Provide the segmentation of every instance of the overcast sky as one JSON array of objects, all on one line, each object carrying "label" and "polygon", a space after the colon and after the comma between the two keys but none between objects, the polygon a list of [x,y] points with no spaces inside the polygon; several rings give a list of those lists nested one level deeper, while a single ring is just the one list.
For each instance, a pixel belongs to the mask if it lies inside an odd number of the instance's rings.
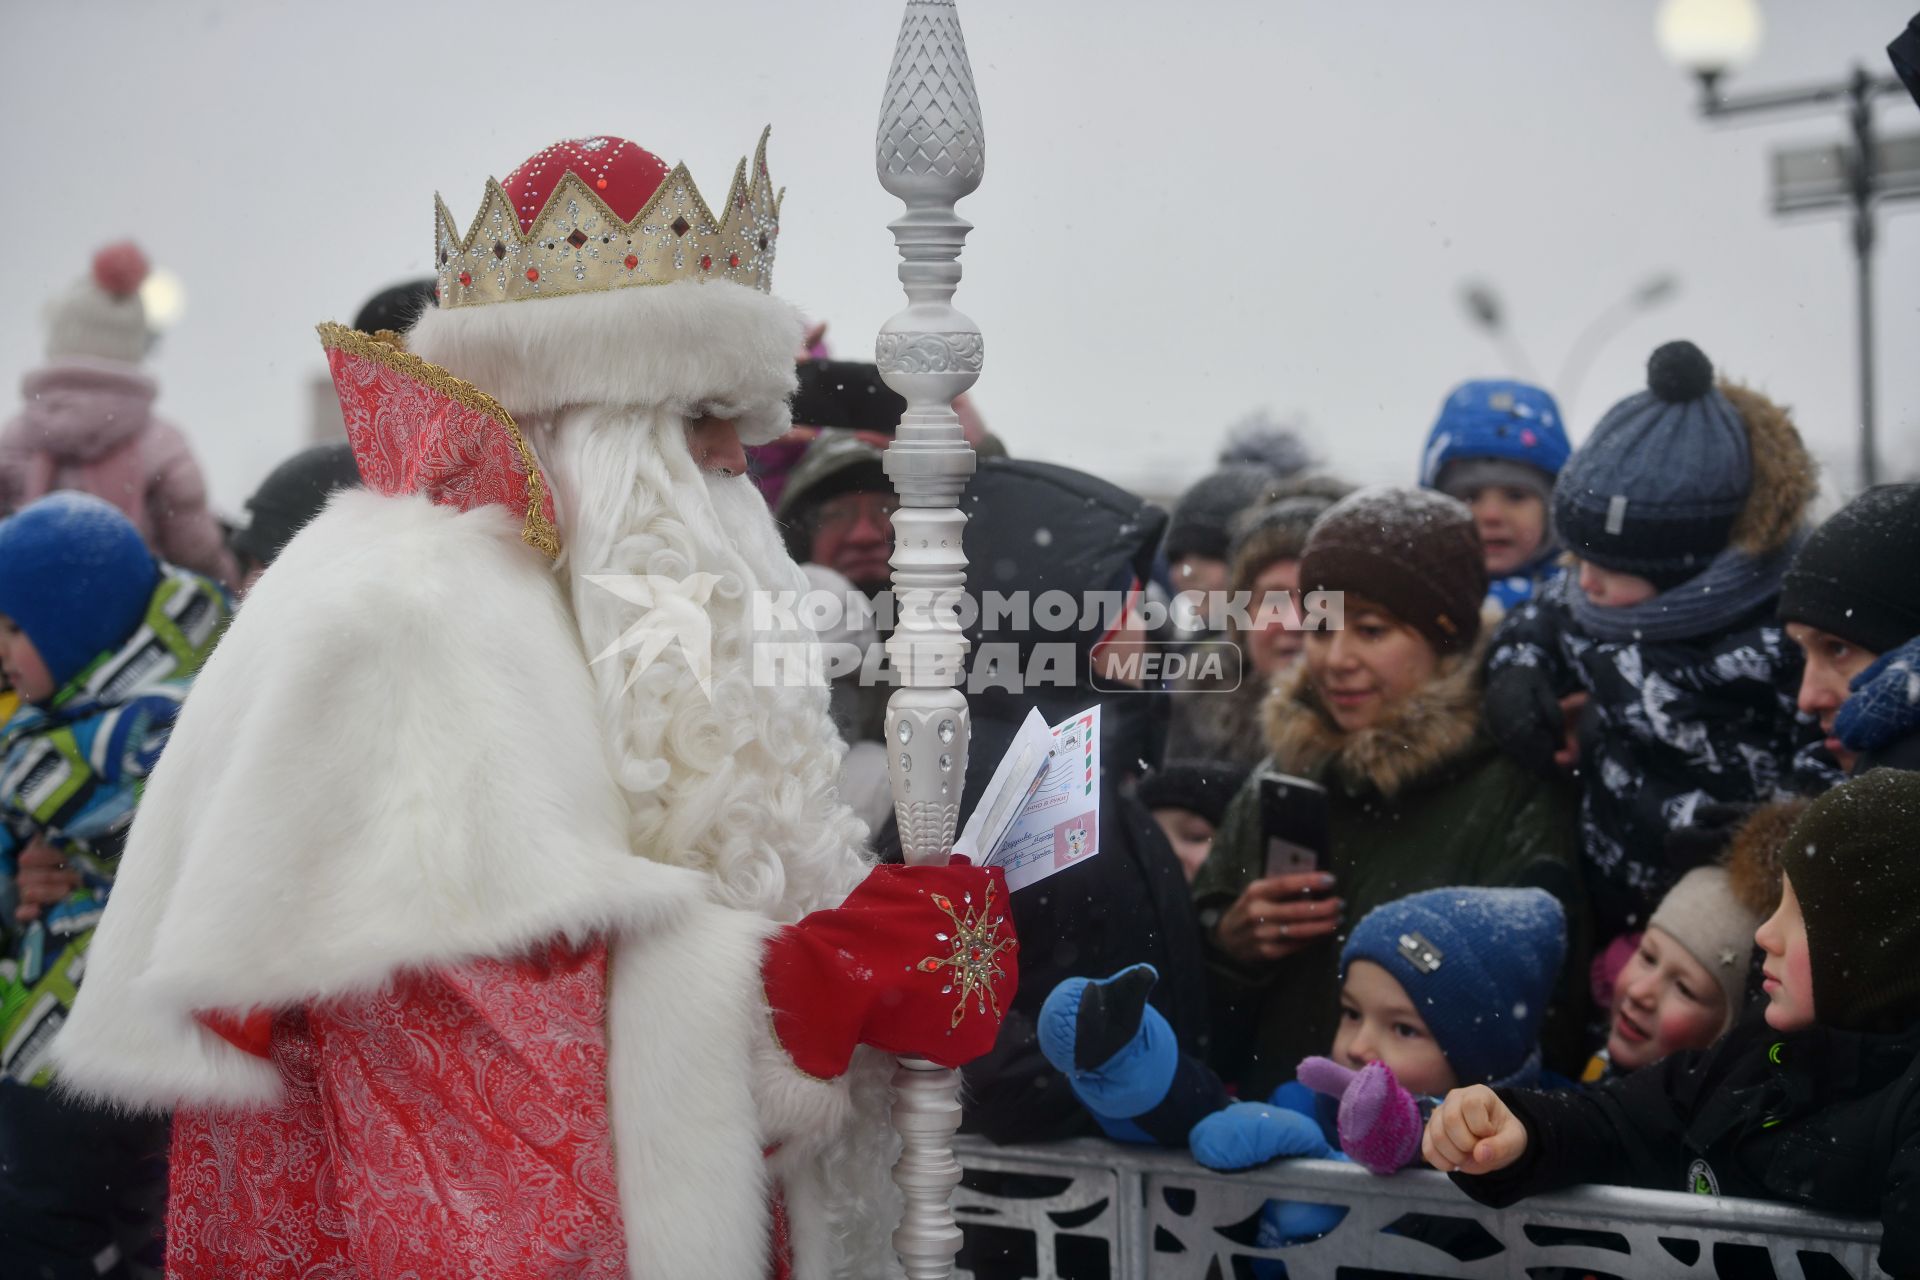
[{"label": "overcast sky", "polygon": [[[1730,128],[1697,117],[1694,85],[1663,61],[1653,39],[1654,0],[1383,2],[1304,0],[960,0],[987,128],[987,179],[961,211],[975,223],[957,303],[981,324],[989,353],[976,398],[1010,448],[1161,493],[1204,471],[1228,423],[1257,407],[1304,419],[1321,455],[1356,480],[1407,481],[1442,394],[1460,378],[1514,372],[1458,305],[1460,282],[1483,277],[1504,295],[1520,345],[1555,389],[1569,347],[1596,316],[1654,272],[1677,273],[1679,295],[1618,331],[1565,404],[1577,440],[1613,400],[1642,386],[1645,355],[1662,340],[1689,336],[1721,367],[1789,402],[1837,488],[1853,485],[1857,413],[1852,265],[1842,216],[1778,220],[1769,214],[1769,150],[1841,136],[1838,111]],[[42,355],[41,302],[83,272],[93,247],[128,234],[185,281],[190,309],[154,359],[163,410],[193,436],[219,506],[233,510],[272,464],[306,440],[312,380],[325,369],[312,324],[347,319],[376,287],[429,268],[435,190],[464,224],[485,184],[557,137],[612,132],[689,165],[712,202],[768,121],[773,179],[787,188],[775,290],[830,323],[836,354],[870,359],[873,331],[902,304],[887,221],[900,209],[873,177],[873,130],[902,5],[888,0],[531,5],[524,2],[0,0],[5,238],[13,264],[0,305],[0,378],[9,389]],[[1885,74],[1884,46],[1911,16],[1914,0],[1762,1],[1768,34],[1730,90],[1842,76],[1856,58]],[[1883,213],[1878,336],[1882,453],[1890,471],[1920,470],[1920,215]],[[1888,131],[1920,131],[1912,102],[1887,96],[1878,115]]]}]

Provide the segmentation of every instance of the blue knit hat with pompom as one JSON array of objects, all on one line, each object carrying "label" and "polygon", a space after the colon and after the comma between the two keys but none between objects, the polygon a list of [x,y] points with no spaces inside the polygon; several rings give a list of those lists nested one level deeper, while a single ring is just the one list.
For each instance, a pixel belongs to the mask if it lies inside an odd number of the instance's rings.
[{"label": "blue knit hat with pompom", "polygon": [[117,507],[89,495],[64,491],[46,495],[0,523],[0,611],[31,639],[58,690],[101,655],[122,645],[142,622],[159,581],[159,566],[134,525]]}]

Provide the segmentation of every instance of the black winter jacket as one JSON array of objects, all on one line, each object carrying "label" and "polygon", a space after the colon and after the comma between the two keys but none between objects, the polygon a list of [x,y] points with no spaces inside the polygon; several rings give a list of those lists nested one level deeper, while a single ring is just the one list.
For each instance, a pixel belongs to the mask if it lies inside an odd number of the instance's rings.
[{"label": "black winter jacket", "polygon": [[1589,1182],[1787,1201],[1841,1214],[1879,1215],[1884,1226],[1879,1265],[1893,1276],[1920,1276],[1920,1022],[1900,1034],[1874,1035],[1817,1028],[1790,1034],[1775,1032],[1756,1012],[1712,1049],[1682,1053],[1615,1081],[1588,1089],[1553,1093],[1501,1090],[1501,1097],[1529,1131],[1526,1153],[1513,1166],[1484,1176],[1452,1175],[1459,1186],[1480,1202],[1502,1208],[1526,1196]]},{"label": "black winter jacket", "polygon": [[1669,859],[1665,837],[1690,825],[1696,808],[1713,802],[1764,802],[1833,785],[1841,779],[1836,768],[1817,780],[1795,776],[1795,756],[1804,745],[1821,738],[1817,724],[1798,713],[1795,703],[1804,660],[1767,605],[1703,637],[1673,641],[1605,641],[1586,635],[1574,620],[1567,593],[1578,590],[1569,574],[1542,596],[1524,603],[1500,625],[1487,662],[1490,681],[1511,668],[1531,668],[1549,683],[1555,697],[1584,691],[1591,699],[1580,721],[1581,844],[1597,943],[1642,928],[1659,900],[1688,868]]}]

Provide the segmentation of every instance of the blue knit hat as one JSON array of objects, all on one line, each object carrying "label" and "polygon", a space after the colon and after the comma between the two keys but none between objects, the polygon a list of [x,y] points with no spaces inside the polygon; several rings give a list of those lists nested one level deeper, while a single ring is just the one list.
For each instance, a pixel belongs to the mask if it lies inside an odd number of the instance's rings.
[{"label": "blue knit hat", "polygon": [[1566,945],[1565,915],[1555,897],[1539,889],[1444,888],[1414,894],[1382,905],[1366,915],[1353,930],[1341,955],[1342,980],[1354,959],[1372,960],[1399,981],[1462,1084],[1507,1082],[1537,1067],[1539,1025],[1558,980]]},{"label": "blue knit hat", "polygon": [[0,523],[0,611],[25,633],[39,653],[57,689],[65,685],[102,654],[121,645],[139,626],[159,581],[159,567],[132,522],[113,505],[89,495],[63,491],[44,496]]},{"label": "blue knit hat", "polygon": [[1610,570],[1641,575],[1668,586],[1698,572],[1724,548],[1752,487],[1753,468],[1748,427],[1730,400],[1715,387],[1713,365],[1692,342],[1663,344],[1648,360],[1648,389],[1629,396],[1612,407],[1560,473],[1554,496],[1554,524],[1564,544],[1577,555]]},{"label": "blue knit hat", "polygon": [[1454,491],[1447,473],[1455,463],[1492,462],[1515,465],[1514,478],[1546,497],[1571,451],[1559,408],[1549,391],[1527,383],[1508,380],[1475,380],[1462,383],[1449,394],[1428,436],[1423,453],[1420,483],[1425,488],[1442,489],[1464,500],[1472,495]]}]

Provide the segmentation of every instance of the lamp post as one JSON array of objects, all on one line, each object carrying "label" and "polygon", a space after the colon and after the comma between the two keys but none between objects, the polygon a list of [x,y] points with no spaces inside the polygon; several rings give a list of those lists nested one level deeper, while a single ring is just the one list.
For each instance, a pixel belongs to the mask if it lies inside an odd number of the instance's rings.
[{"label": "lamp post", "polygon": [[1883,196],[1916,194],[1904,188],[1894,194],[1885,183],[1883,147],[1876,134],[1872,105],[1875,97],[1905,88],[1897,78],[1874,76],[1857,63],[1844,81],[1731,96],[1720,92],[1721,78],[1748,60],[1757,49],[1764,29],[1753,0],[1665,0],[1655,22],[1660,47],[1670,60],[1697,76],[1701,86],[1700,113],[1712,120],[1838,104],[1845,109],[1852,143],[1836,157],[1843,167],[1843,181],[1830,193],[1796,199],[1788,189],[1796,155],[1776,156],[1776,212],[1843,206],[1851,210],[1851,243],[1855,257],[1860,423],[1859,475],[1862,488],[1874,485],[1878,476],[1875,423],[1872,257],[1876,242],[1875,205]]}]

